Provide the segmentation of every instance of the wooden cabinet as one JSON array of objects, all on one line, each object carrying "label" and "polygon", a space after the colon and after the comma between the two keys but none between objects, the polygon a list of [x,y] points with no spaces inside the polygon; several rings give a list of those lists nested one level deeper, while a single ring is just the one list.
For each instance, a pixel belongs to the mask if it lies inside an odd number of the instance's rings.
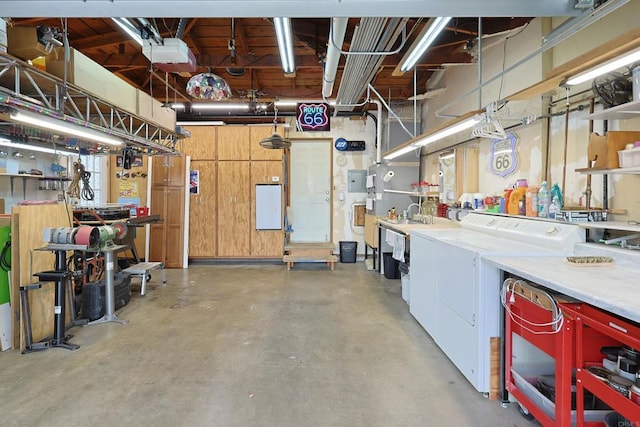
[{"label": "wooden cabinet", "polygon": [[[256,184],[282,184],[284,177],[282,161],[252,161],[250,169],[251,173],[251,239],[251,251],[250,255],[254,257],[281,257],[283,254],[284,230],[256,230],[256,194]],[[277,177],[277,181],[274,181],[274,177]]]},{"label": "wooden cabinet", "polygon": [[199,258],[211,258],[216,256],[216,244],[217,228],[216,214],[217,200],[216,193],[217,165],[215,161],[203,161],[197,160],[191,162],[191,170],[195,170],[199,171],[199,190],[198,194],[190,194],[189,237],[189,256]]},{"label": "wooden cabinet", "polygon": [[192,160],[215,160],[217,151],[216,142],[217,129],[213,126],[187,126],[186,129],[191,133],[191,137],[187,138],[182,141],[182,153],[187,156],[190,156]]},{"label": "wooden cabinet", "polygon": [[250,253],[250,208],[251,204],[250,179],[250,161],[220,161],[218,165],[218,215],[217,240],[219,257],[247,257]]},{"label": "wooden cabinet", "polygon": [[[260,141],[264,138],[271,136],[276,131],[273,126],[262,126],[258,127],[250,127],[250,152],[251,160],[282,160],[284,150],[280,149],[266,149],[260,145]],[[277,132],[282,136],[282,128],[277,128]]]},{"label": "wooden cabinet", "polygon": [[246,126],[225,126],[217,128],[217,148],[218,160],[250,160],[250,127]]},{"label": "wooden cabinet", "polygon": [[185,186],[185,171],[186,163],[184,157],[168,156],[157,156],[153,158],[152,169],[152,185],[177,186]]},{"label": "wooden cabinet", "polygon": [[150,226],[150,240],[149,257],[150,261],[158,261],[163,262],[167,268],[180,268],[184,267],[183,261],[184,243],[185,203],[184,203],[186,187],[185,182],[186,178],[185,174],[186,164],[185,158],[179,157],[171,158],[174,164],[165,163],[161,157],[155,157],[153,161],[152,171],[153,171],[151,194],[150,213],[160,215],[161,221]]}]

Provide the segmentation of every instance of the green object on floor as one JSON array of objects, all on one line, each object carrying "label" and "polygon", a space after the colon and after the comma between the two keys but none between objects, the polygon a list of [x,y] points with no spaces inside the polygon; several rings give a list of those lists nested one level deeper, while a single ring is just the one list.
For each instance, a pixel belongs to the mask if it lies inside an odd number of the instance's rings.
[{"label": "green object on floor", "polygon": [[10,296],[8,274],[6,267],[10,266],[11,260],[11,250],[10,245],[11,239],[10,234],[11,226],[4,226],[0,228],[0,254],[3,258],[0,258],[0,304],[2,304],[10,302]]}]

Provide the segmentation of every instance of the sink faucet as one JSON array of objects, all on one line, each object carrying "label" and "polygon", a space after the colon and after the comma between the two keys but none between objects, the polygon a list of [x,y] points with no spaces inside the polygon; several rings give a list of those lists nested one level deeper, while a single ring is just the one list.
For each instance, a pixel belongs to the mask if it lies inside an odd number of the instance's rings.
[{"label": "sink faucet", "polygon": [[422,207],[417,203],[411,203],[407,208],[406,210],[409,216],[411,217],[411,215],[410,208],[414,206],[418,208],[417,213],[418,214],[420,215],[422,211]]}]

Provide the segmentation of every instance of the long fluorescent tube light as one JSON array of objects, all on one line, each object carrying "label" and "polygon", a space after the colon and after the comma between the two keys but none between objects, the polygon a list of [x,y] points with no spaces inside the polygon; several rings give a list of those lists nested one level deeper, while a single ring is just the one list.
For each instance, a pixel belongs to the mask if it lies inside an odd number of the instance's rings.
[{"label": "long fluorescent tube light", "polygon": [[222,126],[226,124],[224,121],[178,121],[175,125],[182,126]]},{"label": "long fluorescent tube light", "polygon": [[337,105],[335,100],[330,100],[326,101],[322,100],[288,100],[284,99],[286,100],[276,100],[274,103],[275,106],[280,107],[292,107],[297,106],[298,103],[323,103],[327,102],[329,105],[333,106]]},{"label": "long fluorescent tube light", "polygon": [[594,79],[599,76],[613,71],[633,63],[640,61],[640,47],[624,55],[605,62],[591,69],[568,78],[564,84],[569,85],[577,85]]},{"label": "long fluorescent tube light", "polygon": [[285,74],[292,74],[295,70],[295,61],[293,49],[291,22],[289,17],[274,17],[274,22],[276,34],[281,60],[283,70]]},{"label": "long fluorescent tube light", "polygon": [[414,143],[418,147],[425,146],[434,142],[455,134],[464,130],[472,128],[476,124],[482,120],[480,116],[474,116],[467,119],[425,137],[417,139]]},{"label": "long fluorescent tube light", "polygon": [[90,128],[86,128],[76,124],[67,122],[40,114],[36,114],[28,112],[22,112],[14,111],[10,113],[10,118],[16,121],[35,126],[44,130],[54,132],[58,132],[65,135],[75,137],[113,146],[119,146],[123,145],[123,140],[114,136]]},{"label": "long fluorescent tube light", "polygon": [[126,18],[112,17],[111,19],[131,38],[135,41],[141,46],[144,44],[139,31],[133,23]]},{"label": "long fluorescent tube light", "polygon": [[12,142],[8,139],[0,138],[0,146],[3,146],[18,149],[29,151],[33,151],[46,153],[51,154],[57,154],[70,156],[72,155],[76,155],[79,153],[66,150],[50,148],[36,145],[21,143],[16,143]]},{"label": "long fluorescent tube light", "polygon": [[452,18],[450,17],[437,17],[422,36],[420,40],[414,45],[410,53],[403,61],[400,67],[400,71],[406,72],[413,67],[445,27]]},{"label": "long fluorescent tube light", "polygon": [[482,120],[482,118],[478,116],[469,117],[469,118],[432,134],[417,138],[416,140],[409,145],[388,154],[383,157],[387,161],[400,156],[414,149],[422,147],[460,132],[464,130],[469,129]]},{"label": "long fluorescent tube light", "polygon": [[249,104],[247,103],[195,103],[191,105],[191,110],[242,110],[249,111]]}]

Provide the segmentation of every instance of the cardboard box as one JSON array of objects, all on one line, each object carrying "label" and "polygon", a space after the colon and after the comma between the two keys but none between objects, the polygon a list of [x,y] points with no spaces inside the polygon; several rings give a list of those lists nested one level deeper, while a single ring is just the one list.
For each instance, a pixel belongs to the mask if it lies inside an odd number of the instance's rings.
[{"label": "cardboard box", "polygon": [[610,131],[604,136],[600,136],[594,133],[590,137],[588,148],[588,159],[596,163],[592,166],[597,169],[615,169],[620,167],[618,152],[625,149],[626,145],[640,140],[640,132],[636,131]]},{"label": "cardboard box", "polygon": [[[109,103],[130,113],[135,114],[137,109],[137,89],[78,51],[72,48],[70,52],[67,74],[67,81],[100,98]],[[64,78],[64,51],[60,48],[55,48],[46,59],[46,71],[60,78]]]},{"label": "cardboard box", "polygon": [[9,54],[23,60],[30,60],[43,55],[47,53],[44,45],[38,42],[36,27],[20,26],[10,26],[7,30],[7,50]]},{"label": "cardboard box", "polygon": [[176,124],[176,111],[168,107],[164,107],[161,102],[153,98],[146,93],[138,89],[137,92],[137,115],[152,123],[175,132]]}]

